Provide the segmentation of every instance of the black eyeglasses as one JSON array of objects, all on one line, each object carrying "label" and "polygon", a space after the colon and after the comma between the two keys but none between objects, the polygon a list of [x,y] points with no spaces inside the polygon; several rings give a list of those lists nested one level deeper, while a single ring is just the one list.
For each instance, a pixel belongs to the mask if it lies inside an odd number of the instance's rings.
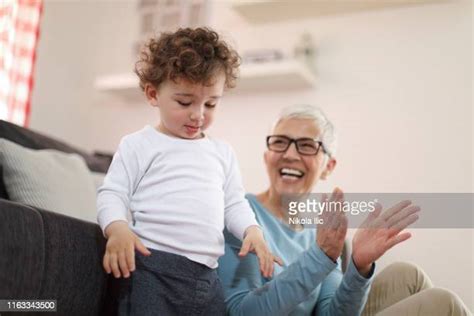
[{"label": "black eyeglasses", "polygon": [[286,152],[293,142],[295,143],[296,149],[299,154],[304,155],[317,155],[321,147],[325,154],[330,155],[323,145],[322,141],[316,139],[308,138],[301,138],[295,139],[288,137],[284,135],[269,135],[266,139],[267,148],[272,151],[279,152]]}]

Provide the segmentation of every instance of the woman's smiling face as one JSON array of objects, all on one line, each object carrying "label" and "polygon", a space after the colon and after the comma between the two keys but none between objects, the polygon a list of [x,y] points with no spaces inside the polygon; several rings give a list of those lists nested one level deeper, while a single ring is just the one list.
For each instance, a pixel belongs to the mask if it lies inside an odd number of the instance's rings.
[{"label": "woman's smiling face", "polygon": [[[324,159],[325,154],[321,147],[316,155],[302,155],[297,151],[295,143],[292,143],[285,152],[277,152],[267,149],[264,154],[264,158],[270,182],[270,191],[279,196],[283,194],[294,194],[309,193],[320,178],[324,178],[331,172],[335,165],[335,160],[330,158],[329,160]],[[288,118],[280,121],[273,130],[272,135],[284,135],[292,139],[305,138],[318,139],[321,132],[313,120],[309,119],[295,118]],[[326,165],[323,164],[327,161]]]}]

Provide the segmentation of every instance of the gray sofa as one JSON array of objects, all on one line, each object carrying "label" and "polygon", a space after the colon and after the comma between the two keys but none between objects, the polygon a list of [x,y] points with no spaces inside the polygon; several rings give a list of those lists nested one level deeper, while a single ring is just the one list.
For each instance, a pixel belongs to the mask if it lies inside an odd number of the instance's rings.
[{"label": "gray sofa", "polygon": [[[98,225],[49,211],[10,201],[2,179],[0,186],[0,299],[57,299],[57,315],[115,315],[115,299],[118,294],[118,281],[106,274],[101,265],[106,242]],[[111,159],[110,155],[90,154],[72,147],[64,143],[4,121],[0,121],[0,138],[5,138],[26,147],[34,149],[54,149],[83,156],[90,170],[100,172],[106,172]],[[23,313],[14,312],[10,315],[20,315]],[[1,316],[11,314],[0,312]],[[32,315],[36,313],[29,312],[23,314]]]}]

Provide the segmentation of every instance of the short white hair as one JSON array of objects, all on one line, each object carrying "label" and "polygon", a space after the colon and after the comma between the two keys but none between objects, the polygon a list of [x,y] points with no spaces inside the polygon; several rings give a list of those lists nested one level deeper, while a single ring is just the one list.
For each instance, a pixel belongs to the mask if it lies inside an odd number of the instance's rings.
[{"label": "short white hair", "polygon": [[294,105],[286,107],[281,111],[278,117],[273,125],[272,132],[278,124],[282,121],[288,119],[307,119],[312,120],[319,129],[321,133],[320,138],[323,144],[329,155],[329,156],[334,157],[336,153],[337,145],[337,135],[335,129],[333,125],[329,120],[324,113],[319,107],[311,105],[303,104],[298,105]]}]

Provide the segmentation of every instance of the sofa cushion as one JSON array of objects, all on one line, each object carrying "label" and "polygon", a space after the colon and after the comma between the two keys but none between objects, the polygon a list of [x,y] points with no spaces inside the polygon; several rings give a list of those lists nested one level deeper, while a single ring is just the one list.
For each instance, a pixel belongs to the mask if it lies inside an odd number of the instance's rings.
[{"label": "sofa cushion", "polygon": [[96,192],[93,179],[82,157],[76,154],[68,154],[55,150],[34,150],[23,147],[4,139],[0,139],[0,163],[3,168],[3,179],[10,200],[53,211],[81,219],[96,222]]},{"label": "sofa cushion", "polygon": [[33,149],[56,149],[56,150],[68,153],[75,153],[83,157],[86,162],[89,169],[96,172],[107,172],[109,166],[111,162],[112,156],[102,153],[90,154],[82,150],[78,149],[56,139],[46,136],[34,131],[22,127],[0,119],[0,137],[11,141],[25,147]]}]

